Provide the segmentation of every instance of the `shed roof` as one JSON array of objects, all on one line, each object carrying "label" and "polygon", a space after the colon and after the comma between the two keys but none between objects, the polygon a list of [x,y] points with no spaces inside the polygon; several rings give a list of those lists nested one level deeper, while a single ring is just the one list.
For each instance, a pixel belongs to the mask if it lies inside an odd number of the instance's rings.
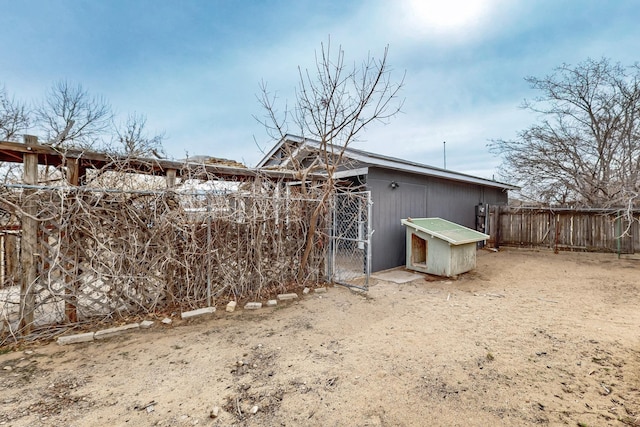
[{"label": "shed roof", "polygon": [[439,239],[444,240],[453,245],[459,245],[481,241],[489,239],[490,236],[455,223],[439,218],[410,218],[401,220],[402,224],[428,234]]},{"label": "shed roof", "polygon": [[[344,157],[366,165],[414,173],[462,182],[509,190],[518,190],[519,187],[505,183],[452,171],[393,157],[387,156],[347,147],[344,152]],[[257,168],[268,168],[271,161],[277,160],[279,166],[287,166],[292,157],[305,157],[314,149],[318,150],[321,144],[318,140],[291,135],[285,135],[263,158],[258,164]],[[283,147],[285,143],[297,147],[289,153],[289,157],[278,159],[276,155]],[[336,153],[340,151],[340,147],[331,146],[329,150]],[[336,174],[342,177],[349,175],[343,171]],[[367,168],[359,168],[359,173],[363,171]]]}]

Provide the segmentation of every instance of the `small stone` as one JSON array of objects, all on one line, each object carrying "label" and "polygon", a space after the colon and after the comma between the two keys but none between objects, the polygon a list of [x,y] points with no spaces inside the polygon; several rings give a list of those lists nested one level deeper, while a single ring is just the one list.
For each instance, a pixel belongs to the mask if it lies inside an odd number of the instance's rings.
[{"label": "small stone", "polygon": [[169,325],[172,323],[172,319],[168,318],[164,318],[161,322],[164,324]]},{"label": "small stone", "polygon": [[20,369],[24,368],[30,365],[31,363],[31,361],[22,359],[20,359],[21,361],[16,366],[15,364],[15,368]]},{"label": "small stone", "polygon": [[244,309],[247,310],[254,310],[259,309],[262,307],[262,303],[260,302],[249,302],[245,304]]},{"label": "small stone", "polygon": [[215,307],[207,307],[203,308],[180,313],[181,314],[181,318],[184,319],[201,316],[203,315],[215,313],[216,309]]},{"label": "small stone", "polygon": [[252,366],[254,369],[258,367],[258,365],[257,364],[253,364]]},{"label": "small stone", "polygon": [[213,419],[217,418],[218,417],[220,412],[220,408],[218,406],[214,406],[210,412],[209,417]]},{"label": "small stone", "polygon": [[118,327],[105,329],[95,332],[94,338],[97,340],[110,338],[114,336],[119,335],[130,330],[139,328],[139,323],[132,323],[134,324],[129,324]]},{"label": "small stone", "polygon": [[298,297],[299,296],[295,293],[290,293],[286,294],[279,294],[277,295],[277,299],[281,301],[288,300],[297,299]]},{"label": "small stone", "polygon": [[318,288],[314,289],[314,292],[317,293],[325,293],[327,292],[327,288],[325,287],[320,287],[322,288]]},{"label": "small stone", "polygon": [[303,294],[305,295],[309,293],[310,291],[311,290],[307,287],[306,286],[303,290]]},{"label": "small stone", "polygon": [[255,405],[251,408],[250,412],[255,415],[259,410],[259,407],[256,405]]},{"label": "small stone", "polygon": [[57,338],[57,343],[60,345],[71,344],[85,342],[89,342],[94,340],[94,331],[89,333],[85,333],[68,336],[61,336]]},{"label": "small stone", "polygon": [[3,369],[3,370],[10,371],[12,370],[12,367],[7,365],[8,366],[4,366]]},{"label": "small stone", "polygon": [[268,300],[266,305],[269,307],[272,307],[277,306],[277,300]]},{"label": "small stone", "polygon": [[150,405],[146,407],[146,409],[147,413],[150,413],[154,411],[154,405]]},{"label": "small stone", "polygon": [[233,312],[235,309],[237,305],[237,302],[235,301],[231,301],[227,304],[226,309],[226,311],[229,312]]},{"label": "small stone", "polygon": [[238,367],[239,366],[240,367],[244,365],[244,361],[240,360],[239,359],[236,363]]},{"label": "small stone", "polygon": [[27,350],[25,351],[24,352],[25,355],[30,355],[34,354],[34,352],[30,350]]},{"label": "small stone", "polygon": [[140,328],[144,329],[148,329],[151,328],[154,323],[154,322],[149,320],[145,320],[140,323]]}]

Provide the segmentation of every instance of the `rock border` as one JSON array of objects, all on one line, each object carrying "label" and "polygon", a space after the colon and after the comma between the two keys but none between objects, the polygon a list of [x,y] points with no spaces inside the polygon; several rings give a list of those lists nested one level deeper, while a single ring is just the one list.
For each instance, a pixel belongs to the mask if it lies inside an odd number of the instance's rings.
[{"label": "rock border", "polygon": [[[155,322],[150,320],[145,320],[138,323],[125,324],[121,326],[98,330],[99,331],[89,332],[71,335],[59,336],[55,341],[60,345],[65,345],[81,343],[107,339],[116,336],[135,330],[151,328]],[[216,307],[207,307],[180,313],[180,319],[186,320],[214,313],[216,312]],[[279,301],[288,301],[297,300],[300,296],[296,293],[277,294],[276,299],[268,300],[266,307],[276,307]],[[244,310],[257,310],[263,307],[263,302],[249,302],[244,305]],[[233,312],[237,306],[237,301],[230,301],[226,307],[226,312]],[[325,287],[312,289],[315,294],[326,293],[328,289]],[[161,322],[167,325],[171,324],[171,319],[166,318]],[[302,294],[306,295],[310,293],[310,289],[305,287]]]}]

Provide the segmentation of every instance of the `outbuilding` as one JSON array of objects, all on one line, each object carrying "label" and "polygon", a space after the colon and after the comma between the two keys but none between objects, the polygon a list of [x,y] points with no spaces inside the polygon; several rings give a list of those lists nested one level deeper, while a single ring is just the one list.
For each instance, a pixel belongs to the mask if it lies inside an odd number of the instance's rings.
[{"label": "outbuilding", "polygon": [[[348,147],[342,153],[342,161],[334,175],[345,186],[366,191],[370,195],[371,209],[365,224],[360,224],[359,229],[370,236],[368,262],[373,272],[405,265],[405,232],[400,222],[401,218],[441,218],[485,233],[484,208],[488,205],[506,205],[508,201],[508,191],[518,189],[518,187],[492,180]],[[263,169],[305,167],[318,162],[325,157],[319,155],[322,151],[322,143],[312,139],[286,135],[265,156],[256,167]],[[326,150],[337,154],[341,147],[330,147]]]},{"label": "outbuilding", "polygon": [[490,236],[485,234],[440,218],[401,219],[402,224],[406,226],[406,268],[424,273],[449,277],[464,273],[476,267],[477,242],[487,240]]}]

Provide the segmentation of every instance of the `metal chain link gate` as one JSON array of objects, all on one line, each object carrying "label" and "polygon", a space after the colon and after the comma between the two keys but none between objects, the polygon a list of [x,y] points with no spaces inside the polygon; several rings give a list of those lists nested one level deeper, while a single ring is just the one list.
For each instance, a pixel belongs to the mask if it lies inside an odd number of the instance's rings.
[{"label": "metal chain link gate", "polygon": [[361,192],[344,192],[336,194],[333,201],[333,208],[331,238],[329,257],[329,276],[333,282],[346,286],[368,290],[371,267],[371,237],[373,233],[370,224],[372,202],[370,190]]}]

